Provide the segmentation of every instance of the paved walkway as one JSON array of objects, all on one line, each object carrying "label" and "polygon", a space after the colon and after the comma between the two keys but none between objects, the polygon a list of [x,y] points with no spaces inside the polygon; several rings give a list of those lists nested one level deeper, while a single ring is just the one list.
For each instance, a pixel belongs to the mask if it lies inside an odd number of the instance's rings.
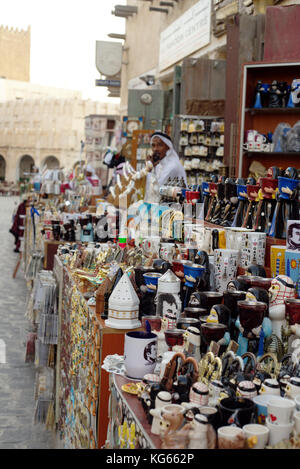
[{"label": "paved walkway", "polygon": [[12,215],[15,205],[19,201],[19,197],[0,197],[0,339],[5,340],[6,350],[6,363],[0,363],[0,449],[54,449],[59,447],[55,433],[46,430],[45,426],[40,424],[36,425],[33,421],[35,405],[34,394],[34,386],[36,370],[34,364],[25,363],[25,343],[29,325],[28,321],[25,317],[25,309],[28,292],[24,278],[22,266],[20,268],[14,280],[12,276],[19,254],[13,252],[14,248],[14,238],[9,232],[12,222]]}]

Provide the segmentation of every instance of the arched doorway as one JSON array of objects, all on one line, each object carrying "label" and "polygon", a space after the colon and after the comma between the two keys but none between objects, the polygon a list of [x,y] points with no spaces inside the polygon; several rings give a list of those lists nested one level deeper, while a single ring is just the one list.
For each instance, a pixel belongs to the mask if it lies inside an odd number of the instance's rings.
[{"label": "arched doorway", "polygon": [[33,172],[33,169],[35,165],[34,160],[30,155],[23,155],[20,160],[19,165],[19,179],[21,180],[25,180],[29,178],[31,173]]},{"label": "arched doorway", "polygon": [[6,163],[5,159],[1,154],[0,156],[0,181],[4,181],[5,180],[6,168]]},{"label": "arched doorway", "polygon": [[53,156],[50,156],[46,157],[42,165],[43,169],[45,167],[47,167],[47,169],[59,169],[60,165],[60,163],[57,157]]}]

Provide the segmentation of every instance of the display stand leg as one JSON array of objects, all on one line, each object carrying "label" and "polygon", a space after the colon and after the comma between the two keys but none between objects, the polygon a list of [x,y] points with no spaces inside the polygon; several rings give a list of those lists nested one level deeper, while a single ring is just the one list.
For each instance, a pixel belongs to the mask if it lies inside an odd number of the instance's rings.
[{"label": "display stand leg", "polygon": [[22,256],[22,252],[20,252],[18,260],[13,273],[12,278],[15,278],[19,268],[21,262]]}]

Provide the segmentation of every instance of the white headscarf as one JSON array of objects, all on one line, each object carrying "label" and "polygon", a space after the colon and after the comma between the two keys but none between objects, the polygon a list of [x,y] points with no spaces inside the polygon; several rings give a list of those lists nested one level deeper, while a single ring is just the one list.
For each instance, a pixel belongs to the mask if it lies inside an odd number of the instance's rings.
[{"label": "white headscarf", "polygon": [[156,167],[155,165],[154,171],[160,187],[166,183],[169,177],[176,177],[183,178],[186,185],[187,185],[186,173],[181,163],[180,162],[179,157],[174,148],[171,139],[167,135],[160,132],[155,132],[151,137],[150,143],[152,144],[154,138],[159,138],[167,145],[169,149],[164,157]]}]

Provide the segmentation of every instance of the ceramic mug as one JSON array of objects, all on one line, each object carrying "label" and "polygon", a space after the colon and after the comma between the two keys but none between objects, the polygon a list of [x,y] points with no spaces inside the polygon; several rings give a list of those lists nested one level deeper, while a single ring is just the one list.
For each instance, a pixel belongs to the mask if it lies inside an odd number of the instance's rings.
[{"label": "ceramic mug", "polygon": [[300,412],[298,411],[299,412],[295,412],[294,417],[294,429],[297,435],[299,435],[300,433]]},{"label": "ceramic mug", "polygon": [[247,269],[251,265],[255,264],[264,266],[265,261],[266,239],[266,233],[250,232],[248,233],[242,233],[241,242],[241,258],[240,265],[243,269]]},{"label": "ceramic mug", "polygon": [[[174,416],[174,418],[182,419],[183,421],[183,416],[185,412],[186,408],[178,404],[167,404],[160,409],[161,419],[161,423],[163,420],[165,415],[170,415]],[[160,433],[163,438],[166,429],[164,430],[162,424]]]},{"label": "ceramic mug", "polygon": [[273,152],[274,150],[274,144],[272,143],[267,143],[263,144],[263,151],[266,152]]},{"label": "ceramic mug", "polygon": [[238,250],[230,249],[215,249],[214,254],[214,259],[215,281],[215,287],[216,291],[220,291],[222,294],[227,288],[228,283],[236,277],[238,264],[239,252]]},{"label": "ceramic mug", "polygon": [[296,410],[299,411],[300,411],[300,395],[299,395],[295,397],[294,400],[294,401],[296,405]]},{"label": "ceramic mug", "polygon": [[264,449],[268,443],[269,437],[269,430],[266,426],[258,424],[248,424],[242,427],[246,438],[246,441],[248,448],[255,449]]},{"label": "ceramic mug", "polygon": [[285,440],[289,439],[291,434],[293,430],[293,426],[294,424],[292,423],[277,425],[270,422],[269,418],[267,418],[266,421],[266,425],[269,430],[269,445],[273,446],[282,441]]},{"label": "ceramic mug", "polygon": [[261,394],[254,397],[253,400],[256,406],[255,411],[255,417],[258,424],[260,424],[264,425],[266,421],[268,413],[267,406],[268,401],[271,397],[271,395],[267,394]]},{"label": "ceramic mug", "polygon": [[257,392],[256,387],[253,381],[243,380],[245,381],[240,381],[237,387],[236,393],[237,397],[242,397],[246,398],[254,400],[253,399],[256,395],[257,397]]},{"label": "ceramic mug", "polygon": [[251,129],[252,130],[247,130],[246,133],[246,141],[249,142],[254,142],[257,134],[258,134],[257,130]]},{"label": "ceramic mug", "polygon": [[244,150],[253,151],[255,151],[256,147],[256,146],[255,142],[246,142],[248,143],[244,143],[243,146]]},{"label": "ceramic mug", "polygon": [[199,382],[197,382],[192,385],[190,389],[189,398],[190,402],[191,402],[197,405],[207,406],[209,398],[209,390],[207,385],[203,383]]},{"label": "ceramic mug", "polygon": [[145,255],[149,255],[154,254],[159,255],[160,243],[160,237],[156,237],[154,236],[146,239],[141,242],[141,246],[145,254]]},{"label": "ceramic mug", "polygon": [[227,248],[232,249],[241,249],[242,235],[244,233],[252,232],[255,230],[241,227],[227,227],[225,231],[226,237],[226,244]]},{"label": "ceramic mug", "polygon": [[297,396],[300,395],[300,378],[298,377],[291,377],[285,388],[285,396],[293,399]]},{"label": "ceramic mug", "polygon": [[261,144],[266,142],[266,137],[263,135],[259,133],[258,132],[255,136],[255,142],[257,143],[261,143]]},{"label": "ceramic mug", "polygon": [[285,398],[273,396],[274,397],[270,398],[267,404],[268,414],[268,418],[271,423],[275,425],[287,425],[291,423],[296,406],[295,402],[293,400]]},{"label": "ceramic mug", "polygon": [[134,331],[125,333],[124,348],[124,361],[127,377],[135,379],[142,379],[147,373],[153,373],[156,365],[157,351],[157,335],[153,333],[148,334],[142,331]]},{"label": "ceramic mug", "polygon": [[255,408],[255,404],[252,400],[245,398],[223,398],[220,402],[220,410],[222,421],[222,425],[229,425],[234,424],[242,428],[245,424],[251,423],[254,414]]},{"label": "ceramic mug", "polygon": [[175,244],[173,243],[161,243],[160,246],[159,253],[161,258],[171,263],[175,254]]},{"label": "ceramic mug", "polygon": [[279,382],[275,379],[274,379],[269,378],[265,379],[261,386],[260,390],[260,394],[265,394],[277,396],[279,397],[280,395],[280,386]]},{"label": "ceramic mug", "polygon": [[218,428],[217,432],[218,440],[218,449],[243,449],[245,445],[245,436],[243,431],[241,428],[232,426],[225,426]]},{"label": "ceramic mug", "polygon": [[212,425],[215,430],[220,426],[220,414],[218,408],[210,405],[206,406],[201,406],[199,409],[200,414],[204,415],[207,419],[208,423]]}]

